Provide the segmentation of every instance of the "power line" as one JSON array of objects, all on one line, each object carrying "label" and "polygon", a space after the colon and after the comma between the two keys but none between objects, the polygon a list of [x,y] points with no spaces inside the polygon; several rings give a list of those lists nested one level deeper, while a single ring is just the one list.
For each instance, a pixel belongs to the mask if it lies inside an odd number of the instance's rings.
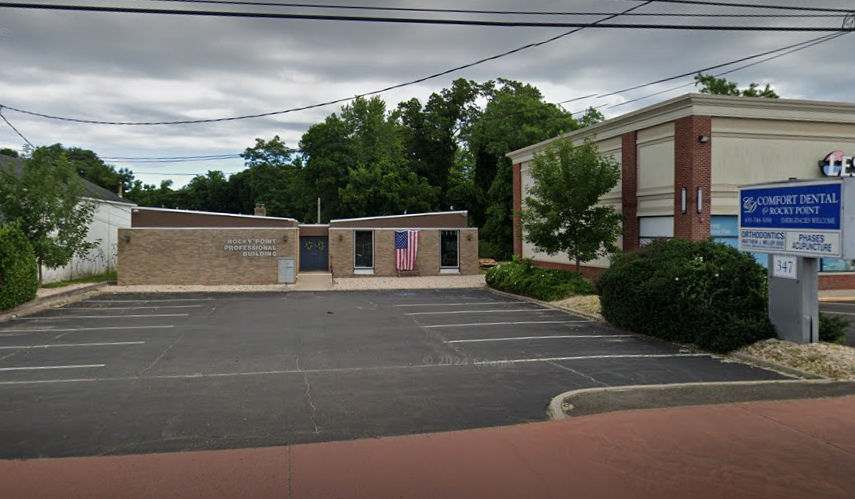
[{"label": "power line", "polygon": [[779,32],[810,32],[837,31],[839,28],[804,26],[758,26],[712,25],[646,24],[629,24],[619,23],[607,24],[576,22],[493,21],[489,20],[441,19],[417,18],[402,18],[367,16],[322,15],[318,14],[272,13],[230,11],[183,10],[173,9],[149,9],[118,7],[45,4],[33,4],[2,2],[0,7],[7,8],[59,11],[161,15],[193,16],[233,18],[328,21],[431,25],[476,26],[481,27],[530,28],[588,28],[593,27],[613,29],[642,29],[712,31],[756,31]]},{"label": "power line", "polygon": [[[135,171],[134,174],[138,173],[147,175],[168,176],[204,176],[208,173],[169,173],[159,172],[139,171]],[[232,175],[241,172],[224,172],[220,171],[223,175]],[[214,171],[218,171],[220,170],[211,170]]]},{"label": "power line", "polygon": [[[745,4],[724,2],[697,0],[652,0],[656,3],[683,4],[723,7],[761,9],[783,10],[802,11],[848,13],[853,9],[845,9],[820,7],[785,6],[779,5],[757,4]],[[630,1],[643,1],[641,0],[627,0]]]},{"label": "power line", "polygon": [[[776,55],[720,73],[712,75],[716,77],[720,77],[751,67],[803,50],[841,37],[850,32],[842,32],[823,39],[814,40],[810,43]],[[608,106],[609,109],[619,107],[639,101],[693,85],[696,82],[692,81],[685,84],[674,87],[620,103]]]},{"label": "power line", "polygon": [[[206,4],[248,6],[267,6],[289,8],[298,8],[336,10],[354,10],[392,12],[409,12],[432,13],[493,15],[544,16],[602,16],[611,15],[611,12],[573,12],[551,11],[518,11],[496,10],[452,9],[428,8],[389,7],[369,6],[309,4],[301,3],[286,3],[255,1],[212,0],[141,0],[151,2]],[[629,17],[713,17],[782,18],[814,18],[839,17],[839,14],[712,14],[690,13],[630,13],[623,15]]]},{"label": "power line", "polygon": [[[70,118],[51,115],[5,106],[8,109],[21,113],[43,118],[76,123],[124,126],[154,126],[210,123],[250,119],[280,115],[339,104],[360,97],[367,97],[418,84],[509,56],[530,49],[539,47],[553,42],[583,30],[583,27],[571,30],[538,42],[531,43],[488,57],[443,71],[413,80],[357,95],[352,97],[342,98],[315,104],[278,111],[232,117],[195,120],[189,120],[165,122],[116,122]],[[620,13],[610,15],[592,23],[593,26],[637,10],[651,3],[649,0],[625,10]]]},{"label": "power line", "polygon": [[0,116],[7,125],[26,143],[31,147],[35,148],[34,144],[27,139],[3,114],[2,111],[4,106],[0,105]]}]

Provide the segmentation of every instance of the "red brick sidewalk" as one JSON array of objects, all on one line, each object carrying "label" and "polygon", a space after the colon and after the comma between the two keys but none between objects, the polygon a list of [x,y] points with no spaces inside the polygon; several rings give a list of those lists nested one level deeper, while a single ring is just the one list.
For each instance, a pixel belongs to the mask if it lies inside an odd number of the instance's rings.
[{"label": "red brick sidewalk", "polygon": [[855,498],[855,397],[832,399],[736,404],[618,413],[502,428],[277,448],[153,455],[0,462],[0,496],[12,499],[37,498],[290,498],[525,498],[734,498]]}]

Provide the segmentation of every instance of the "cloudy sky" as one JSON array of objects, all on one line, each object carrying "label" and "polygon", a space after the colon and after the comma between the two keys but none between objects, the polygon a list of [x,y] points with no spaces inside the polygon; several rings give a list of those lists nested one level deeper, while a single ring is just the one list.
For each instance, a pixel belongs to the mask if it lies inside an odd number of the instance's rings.
[{"label": "cloudy sky", "polygon": [[[443,26],[297,20],[248,19],[77,12],[56,12],[0,8],[0,105],[65,117],[106,121],[170,121],[217,118],[284,110],[349,97],[443,71],[567,32],[566,28]],[[535,84],[552,103],[592,94],[602,94],[816,38],[829,33],[590,29],[548,44],[382,95],[390,107],[415,96],[422,101],[460,77],[481,81],[503,77]],[[167,157],[240,153],[257,138],[278,135],[295,149],[304,130],[341,107],[337,105],[258,119],[175,126],[112,126],[70,123],[30,116],[7,109],[2,113],[36,146],[55,143],[92,149],[103,157]],[[855,102],[855,74],[850,65],[855,36],[845,36],[726,76],[734,81],[771,83],[782,97]],[[27,3],[98,5],[145,8],[374,16],[556,22],[593,22],[604,16],[541,16],[357,11],[265,6],[216,5],[145,0],[33,0]],[[525,2],[472,0],[427,2],[382,0],[340,0],[328,4],[396,7],[618,13],[642,2],[630,0],[529,0]],[[805,26],[841,27],[844,16],[801,18],[732,18],[622,17],[611,22],[650,24]],[[233,173],[244,166],[239,158],[226,161],[141,164],[109,161],[117,166],[130,166],[143,181],[154,184],[171,177],[177,186],[210,168]],[[812,14],[808,12],[741,9],[653,2],[634,13],[751,14]],[[605,98],[594,97],[564,105],[570,111],[617,104],[690,82],[687,78]],[[692,90],[687,87],[623,106],[601,109],[609,118]],[[815,5],[797,0],[750,0],[753,4],[854,8],[849,0],[823,0]],[[20,150],[24,141],[0,121],[0,146]],[[319,5],[322,0],[302,0]]]}]

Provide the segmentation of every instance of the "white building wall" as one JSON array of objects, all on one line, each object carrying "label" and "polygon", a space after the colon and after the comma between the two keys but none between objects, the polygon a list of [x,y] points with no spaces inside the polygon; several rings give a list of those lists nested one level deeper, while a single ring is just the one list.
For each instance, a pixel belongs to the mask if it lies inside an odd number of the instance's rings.
[{"label": "white building wall", "polygon": [[86,240],[92,242],[99,241],[98,245],[90,251],[88,255],[82,258],[74,257],[68,265],[54,269],[42,268],[44,283],[56,282],[103,274],[114,271],[117,267],[118,229],[131,227],[131,213],[132,205],[122,204],[94,200],[96,207]]}]

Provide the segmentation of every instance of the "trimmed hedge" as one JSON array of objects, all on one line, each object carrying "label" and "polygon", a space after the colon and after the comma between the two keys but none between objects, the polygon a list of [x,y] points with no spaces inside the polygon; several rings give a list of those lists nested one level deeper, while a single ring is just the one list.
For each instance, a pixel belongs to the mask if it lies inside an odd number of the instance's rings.
[{"label": "trimmed hedge", "polygon": [[847,330],[850,325],[850,321],[843,317],[819,313],[819,337],[820,341],[845,345],[847,344]]},{"label": "trimmed hedge", "polygon": [[767,283],[766,270],[754,261],[752,257],[724,244],[707,241],[697,242],[676,239],[656,241],[636,251],[617,255],[613,260],[610,269],[601,276],[597,284],[603,316],[613,324],[640,333],[679,343],[694,344],[701,348],[717,352],[727,352],[776,335],[767,314]]},{"label": "trimmed hedge", "polygon": [[22,232],[15,227],[0,225],[0,310],[10,309],[35,298],[38,288],[38,272],[37,261],[32,247]]},{"label": "trimmed hedge", "polygon": [[546,301],[560,300],[575,295],[588,295],[595,294],[595,287],[579,274],[574,272],[536,268],[530,259],[519,259],[515,256],[513,262],[501,264],[491,269],[486,276],[486,281],[489,286],[502,291],[530,297]]}]

